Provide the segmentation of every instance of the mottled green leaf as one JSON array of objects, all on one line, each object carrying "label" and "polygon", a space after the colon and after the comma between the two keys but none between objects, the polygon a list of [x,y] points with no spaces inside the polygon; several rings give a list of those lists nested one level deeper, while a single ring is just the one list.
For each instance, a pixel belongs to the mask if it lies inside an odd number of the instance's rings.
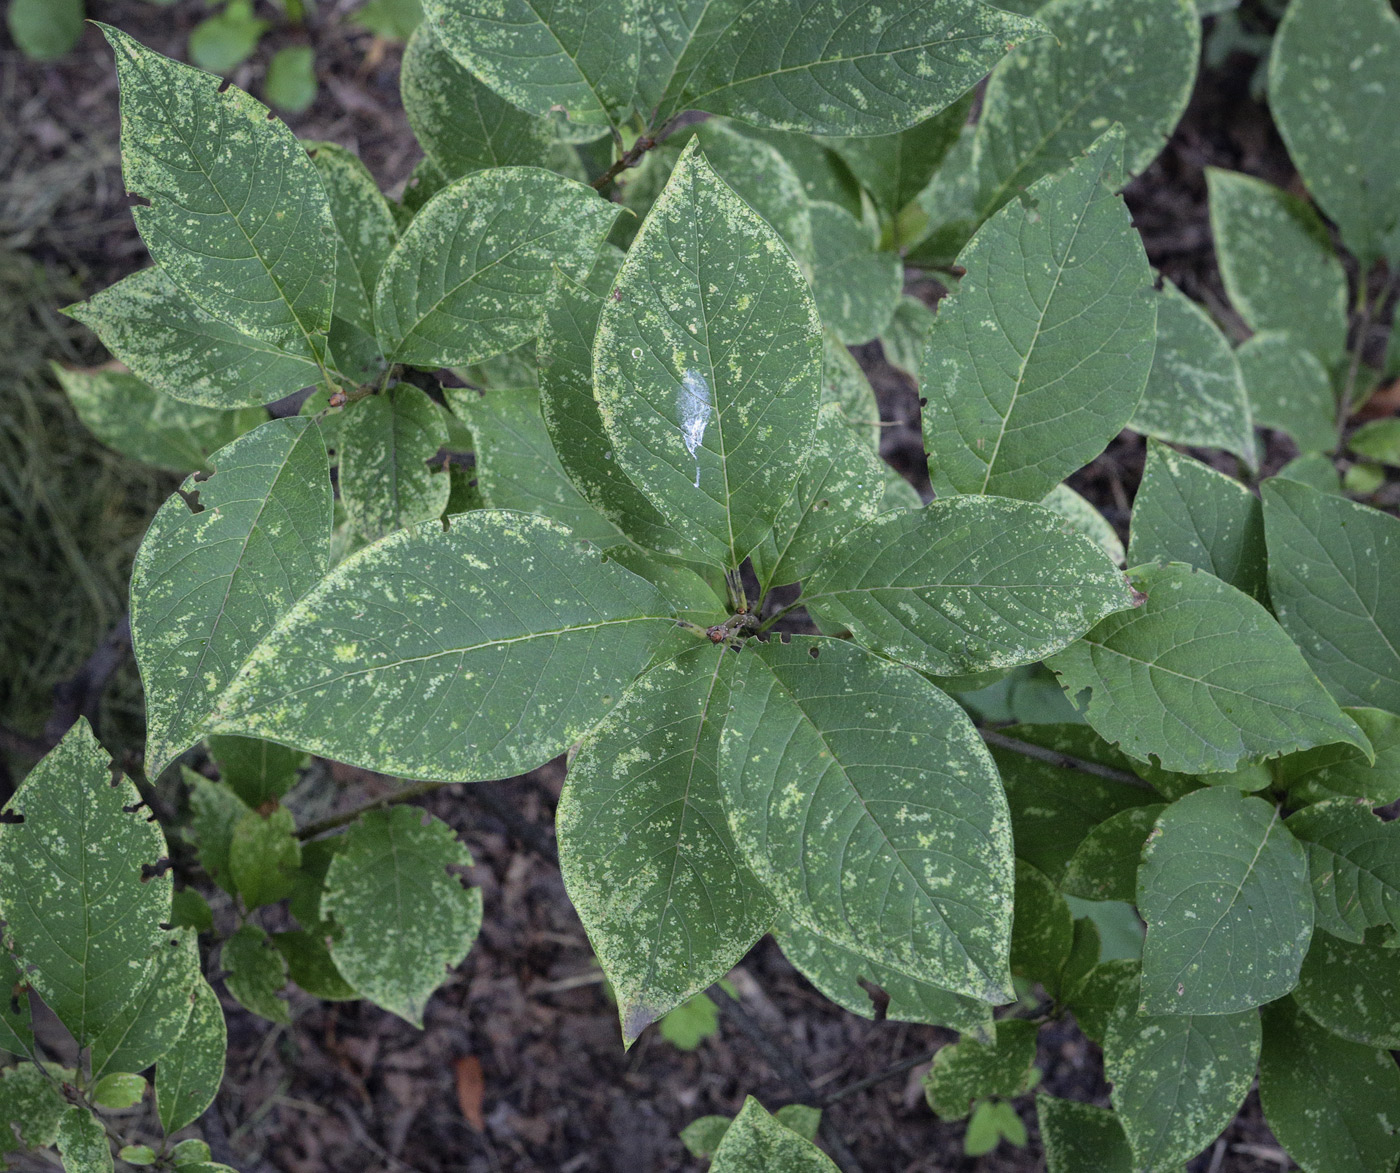
[{"label": "mottled green leaf", "polygon": [[155,1084],[158,1115],[163,1129],[167,1136],[198,1119],[212,1102],[223,1078],[226,1048],[226,1025],[218,997],[208,982],[201,980],[196,983],[194,1000],[189,1022],[176,1044],[157,1064]]},{"label": "mottled green leaf", "polygon": [[285,962],[264,930],[253,922],[245,922],[223,945],[220,956],[227,991],[244,1009],[267,1020],[285,1025],[292,1022],[288,1003],[277,995],[285,989],[288,974]]},{"label": "mottled green leaf", "polygon": [[1039,501],[1061,480],[1097,455],[1133,416],[1152,366],[1157,309],[1142,243],[1116,190],[1121,181],[1123,134],[1117,128],[1101,138],[1064,175],[1039,181],[1026,202],[1006,207],[985,224],[957,260],[966,271],[956,294],[941,303],[922,366],[929,399],[923,421],[931,476],[936,492],[988,493]]},{"label": "mottled green leaf", "polygon": [[840,406],[849,426],[878,453],[881,433],[879,407],[871,384],[849,349],[828,330],[823,332],[820,404],[834,403]]},{"label": "mottled green leaf", "polygon": [[615,993],[625,1041],[630,1044],[647,1025],[725,975],[769,927],[774,905],[735,846],[725,816],[717,771],[721,728],[730,707],[729,688],[739,656],[705,643],[651,669],[628,689],[613,712],[588,736],[571,766],[557,816],[561,867],[568,892]]},{"label": "mottled green leaf", "polygon": [[101,1122],[87,1108],[75,1105],[67,1108],[59,1120],[55,1144],[61,1156],[65,1173],[112,1173],[114,1163],[106,1132]]},{"label": "mottled green leaf", "polygon": [[879,250],[871,228],[837,205],[822,201],[809,204],[813,242],[812,288],[822,322],[846,345],[868,342],[887,328],[902,295],[903,269],[897,254]]},{"label": "mottled green leaf", "polygon": [[0,955],[0,1051],[20,1057],[31,1056],[34,1041],[29,1000],[28,988],[14,959],[6,952]]},{"label": "mottled green leaf", "polygon": [[1134,587],[1148,597],[1141,607],[1108,616],[1085,636],[1048,660],[1070,697],[1090,689],[1085,715],[1094,729],[1133,758],[1182,774],[1229,773],[1250,758],[1274,757],[1318,745],[1345,742],[1369,750],[1363,733],[1326,693],[1291,640],[1260,603],[1211,575],[1179,563],[1139,568],[1130,574]]},{"label": "mottled green leaf", "polygon": [[127,1072],[115,1071],[96,1080],[92,1090],[93,1103],[98,1107],[117,1110],[129,1108],[140,1102],[144,1095],[147,1086],[144,1078],[139,1075]]},{"label": "mottled green leaf", "polygon": [[1307,807],[1288,818],[1287,827],[1307,853],[1318,928],[1357,945],[1365,941],[1368,928],[1387,925],[1391,933],[1400,937],[1400,824],[1382,821],[1353,799],[1334,799]]},{"label": "mottled green leaf", "polygon": [[232,736],[211,736],[208,740],[210,756],[218,767],[221,779],[251,808],[257,808],[269,800],[283,796],[296,782],[298,771],[306,764],[307,756],[304,752],[264,740]]},{"label": "mottled green leaf", "polygon": [[195,889],[186,887],[176,890],[172,897],[172,911],[171,924],[177,928],[191,928],[200,933],[213,932],[213,915],[207,900]]},{"label": "mottled green leaf", "polygon": [[108,1072],[133,1072],[145,1070],[174,1046],[188,1023],[196,984],[202,980],[196,932],[186,929],[162,933],[154,960],[141,987],[92,1041],[90,1056],[92,1078],[98,1079]]},{"label": "mottled green leaf", "polygon": [[1260,1099],[1269,1128],[1306,1173],[1373,1173],[1394,1168],[1400,1157],[1400,1132],[1394,1123],[1400,1116],[1400,1074],[1390,1053],[1340,1039],[1310,1021],[1291,1001],[1282,1001],[1264,1010],[1264,1042],[1260,1065]]},{"label": "mottled green leaf", "polygon": [[965,1039],[956,1044],[943,1046],[935,1055],[932,1066],[922,1081],[930,1108],[943,1120],[962,1120],[971,1111],[974,1101],[991,1097],[1013,1098],[1028,1089],[1032,1081],[1038,1026],[1023,1019],[1009,1018],[996,1023],[994,1042]]},{"label": "mottled green leaf", "polygon": [[1269,81],[1270,107],[1291,157],[1311,193],[1340,230],[1344,242],[1367,266],[1379,256],[1400,259],[1400,146],[1393,136],[1389,113],[1400,96],[1400,21],[1385,0],[1301,0],[1291,6],[1279,28],[1270,58]]},{"label": "mottled green leaf", "polygon": [[47,1073],[30,1062],[0,1071],[0,1154],[51,1145],[55,1141],[60,1120],[68,1106],[54,1078],[70,1074],[50,1069]]},{"label": "mottled green leaf", "polygon": [[211,461],[217,471],[205,480],[187,479],[181,491],[198,497],[198,513],[178,494],[171,497],[154,518],[135,560],[131,588],[133,645],[145,688],[148,720],[145,769],[153,776],[206,731],[210,709],[247,657],[285,611],[321,577],[328,564],[332,504],[327,457],[318,430],[309,418],[271,420],[217,452]]},{"label": "mottled green leaf", "polygon": [[1144,845],[1159,815],[1167,808],[1159,803],[1129,808],[1111,816],[1088,833],[1075,850],[1060,885],[1065,892],[1085,900],[1134,902],[1137,894],[1137,875]]},{"label": "mottled green leaf", "polygon": [[1041,1094],[1036,1101],[1040,1134],[1045,1153],[1047,1173],[1136,1173],[1131,1150],[1119,1119],[1111,1110]]},{"label": "mottled green leaf", "polygon": [[1272,184],[1238,172],[1207,168],[1211,223],[1221,274],[1232,303],[1253,331],[1285,331],[1329,366],[1338,360],[1347,342],[1347,280],[1322,222],[1309,204]]},{"label": "mottled green leaf", "polygon": [[1255,1008],[1292,991],[1313,933],[1314,913],[1306,852],[1285,826],[1281,812],[1261,799],[1245,797],[1231,787],[1210,787],[1184,796],[1165,810],[1147,841],[1138,875],[1137,904],[1148,927],[1143,957],[1141,1000],[1145,1013],[1224,1015]]},{"label": "mottled green leaf", "polygon": [[450,492],[449,479],[427,463],[447,444],[447,428],[442,411],[423,390],[408,383],[399,383],[384,393],[367,398],[353,405],[344,416],[339,433],[339,485],[350,519],[359,533],[371,541],[419,522],[442,516]]},{"label": "mottled green leaf", "polygon": [[1140,963],[1136,958],[1120,958],[1105,961],[1094,968],[1075,987],[1068,991],[1067,1003],[1084,1035],[1102,1046],[1107,1036],[1108,1026],[1120,1001],[1127,996],[1136,1005],[1139,982]]},{"label": "mottled green leaf", "polygon": [[1158,293],[1157,346],[1144,394],[1129,424],[1141,434],[1174,443],[1220,449],[1233,453],[1253,469],[1259,463],[1250,404],[1237,358],[1226,338],[1201,307],[1182,294],[1169,280]]},{"label": "mottled green leaf", "polygon": [[1357,1043],[1389,1050],[1400,1048],[1400,950],[1342,940],[1325,932],[1315,937],[1301,971],[1294,999],[1311,1018],[1338,1036]]},{"label": "mottled green leaf", "polygon": [[324,939],[306,931],[297,930],[271,934],[273,943],[286,961],[290,979],[302,989],[317,998],[329,1001],[343,1001],[356,999],[360,996],[358,991],[347,983],[337,968]]},{"label": "mottled green leaf", "polygon": [[858,215],[862,209],[861,190],[858,183],[836,153],[824,147],[819,140],[805,133],[789,133],[747,124],[744,132],[775,147],[799,176],[807,199],[812,201],[823,200],[837,204]]},{"label": "mottled green leaf", "polygon": [[204,1141],[193,1138],[178,1142],[171,1150],[171,1155],[176,1167],[181,1168],[188,1166],[206,1164],[211,1160],[211,1153],[209,1147]]},{"label": "mottled green leaf", "polygon": [[757,1100],[748,1096],[739,1114],[729,1127],[714,1155],[710,1173],[837,1173],[838,1168],[820,1149],[764,1110]]},{"label": "mottled green leaf", "polygon": [[1087,537],[1097,546],[1119,567],[1126,563],[1126,554],[1122,542],[1112,524],[1084,497],[1064,482],[1054,488],[1042,501],[1041,505],[1062,517],[1073,529]]},{"label": "mottled green leaf", "polygon": [[1074,938],[1073,917],[1067,904],[1052,881],[1040,870],[1018,858],[1016,865],[1014,916],[1010,956],[1011,969],[1015,975],[1053,986],[1070,956]]},{"label": "mottled green leaf", "polygon": [[990,1003],[1009,1000],[1007,961],[1013,881],[1010,824],[995,767],[966,715],[951,700],[914,672],[890,664],[845,641],[805,637],[746,650],[721,744],[721,778],[730,825],[756,873],[791,918],[845,946],[908,975]]},{"label": "mottled green leaf", "polygon": [[920,510],[886,512],[846,537],[815,571],[803,597],[811,611],[825,623],[845,625],[866,644],[929,673],[954,675],[1033,662],[1063,647],[1107,615],[1132,605],[1123,577],[1099,548],[1050,511],[1028,503],[990,497],[955,497],[935,501]]},{"label": "mottled green leaf", "polygon": [[[340,929],[330,945],[335,966],[361,995],[421,1028],[425,1003],[445,978],[446,969],[461,963],[480,929],[482,910],[481,889],[467,888],[446,868],[471,866],[472,856],[446,824],[413,807],[398,806],[364,813],[348,833],[346,846],[332,859],[321,904],[322,913]],[[385,899],[386,889],[395,893],[392,902]]]},{"label": "mottled green leaf", "polygon": [[336,237],[336,253],[334,315],[369,333],[374,333],[373,298],[379,275],[398,235],[390,209],[368,169],[354,153],[333,143],[313,142],[305,145],[323,185],[330,206]]},{"label": "mottled green leaf", "polygon": [[1268,543],[1270,595],[1279,620],[1328,689],[1343,703],[1400,713],[1400,598],[1392,589],[1400,570],[1400,521],[1384,512],[1277,477],[1263,486],[1265,524]]},{"label": "mottled green leaf", "polygon": [[1337,446],[1336,400],[1328,374],[1320,359],[1290,335],[1277,331],[1263,331],[1256,334],[1237,349],[1236,354],[1256,425],[1285,431],[1304,453],[1332,452]]},{"label": "mottled green leaf", "polygon": [[295,821],[290,811],[280,807],[270,812],[249,811],[233,826],[229,850],[229,871],[234,884],[246,907],[250,909],[277,902],[291,894],[295,874],[300,864],[300,846],[295,836]]},{"label": "mottled green leaf", "polygon": [[199,860],[206,873],[222,888],[231,894],[237,893],[229,864],[229,858],[234,826],[250,811],[231,787],[210,780],[182,765],[182,776],[190,788],[190,806],[193,813],[192,826]]},{"label": "mottled green leaf", "polygon": [[820,329],[816,308],[791,254],[769,226],[714,175],[693,141],[687,148],[628,253],[598,324],[593,369],[594,390],[616,461],[655,506],[716,565],[736,568],[766,535],[788,489],[806,461],[815,422],[820,376]]},{"label": "mottled green leaf", "polygon": [[376,331],[390,360],[422,366],[464,366],[512,348],[537,333],[541,304],[555,265],[577,280],[586,273],[619,210],[583,184],[535,167],[502,167],[473,173],[444,187],[417,214],[386,261],[375,295]]}]

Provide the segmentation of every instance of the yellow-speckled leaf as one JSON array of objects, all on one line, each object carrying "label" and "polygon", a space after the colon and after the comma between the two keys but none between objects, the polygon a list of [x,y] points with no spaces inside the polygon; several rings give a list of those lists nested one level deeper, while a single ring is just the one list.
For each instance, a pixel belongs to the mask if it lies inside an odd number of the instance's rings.
[{"label": "yellow-speckled leaf", "polygon": [[155,1084],[158,1115],[163,1129],[168,1136],[198,1119],[212,1102],[223,1077],[226,1051],[226,1025],[218,996],[207,982],[201,979],[196,983],[193,1005],[188,1023],[174,1046],[157,1064]]},{"label": "yellow-speckled leaf", "polygon": [[820,1149],[764,1110],[757,1100],[750,1095],[714,1153],[711,1173],[837,1173],[838,1168]]},{"label": "yellow-speckled leaf", "polygon": [[427,463],[448,443],[446,420],[442,410],[421,388],[402,382],[384,393],[351,405],[341,420],[339,441],[341,498],[358,533],[370,540],[442,514],[449,500],[450,478]]}]

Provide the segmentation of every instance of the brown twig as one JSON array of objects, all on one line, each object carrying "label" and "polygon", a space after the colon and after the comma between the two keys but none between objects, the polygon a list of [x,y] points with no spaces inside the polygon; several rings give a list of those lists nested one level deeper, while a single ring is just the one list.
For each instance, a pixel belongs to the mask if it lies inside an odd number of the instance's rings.
[{"label": "brown twig", "polygon": [[978,732],[988,745],[1004,749],[1063,768],[1075,770],[1109,780],[1149,790],[1153,789],[1149,783],[1134,774],[1095,762],[1079,758],[1013,738],[988,727],[979,727]]},{"label": "brown twig", "polygon": [[352,823],[364,813],[404,802],[430,793],[449,783],[438,782],[420,782],[414,783],[338,815],[332,816],[307,825],[297,830],[296,835],[297,839],[304,841]]}]

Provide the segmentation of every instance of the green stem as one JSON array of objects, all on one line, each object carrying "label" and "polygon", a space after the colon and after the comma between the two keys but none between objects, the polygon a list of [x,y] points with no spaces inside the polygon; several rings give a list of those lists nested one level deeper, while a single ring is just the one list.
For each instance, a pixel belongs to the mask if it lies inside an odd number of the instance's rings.
[{"label": "green stem", "polygon": [[415,783],[339,815],[330,817],[307,825],[296,832],[297,839],[304,841],[347,825],[358,819],[362,814],[429,794],[441,787],[452,783],[427,781]]}]

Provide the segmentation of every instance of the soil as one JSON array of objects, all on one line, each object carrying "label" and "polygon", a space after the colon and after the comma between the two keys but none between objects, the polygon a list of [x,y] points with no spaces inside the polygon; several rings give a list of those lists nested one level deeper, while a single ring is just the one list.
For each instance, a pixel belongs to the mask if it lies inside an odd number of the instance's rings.
[{"label": "soil", "polygon": [[[225,1000],[230,1038],[227,1079],[200,1128],[219,1158],[247,1173],[458,1173],[642,1173],[703,1168],[676,1140],[681,1127],[705,1113],[734,1113],[751,1093],[771,1109],[810,1096],[769,1064],[775,1049],[824,1097],[906,1057],[925,1055],[954,1036],[935,1028],[863,1020],[834,1007],[795,972],[768,938],[755,947],[733,976],[747,1020],[768,1042],[762,1049],[730,1019],[694,1052],[681,1052],[652,1030],[624,1053],[614,1012],[552,858],[552,820],[564,769],[556,762],[508,783],[442,789],[424,804],[458,831],[477,859],[470,876],[484,891],[486,915],[479,943],[429,1006],[423,1032],[366,1003],[323,1003],[294,994],[292,1028],[274,1028]],[[53,64],[28,63],[6,43],[0,49],[0,261],[18,251],[86,296],[147,263],[120,184],[116,85],[110,55],[91,27],[77,50]],[[1155,267],[1234,326],[1215,264],[1205,203],[1205,165],[1244,170],[1285,186],[1297,181],[1266,110],[1248,94],[1254,59],[1238,53],[1202,73],[1186,116],[1157,161],[1128,188],[1127,200]],[[310,29],[272,34],[268,45],[313,42],[322,89],[310,111],[288,120],[299,136],[338,141],[357,151],[388,192],[398,191],[418,156],[397,97],[398,49],[351,28],[342,18],[355,2],[323,3]],[[1031,1098],[1018,1103],[1031,1143],[974,1160],[961,1155],[963,1124],[939,1122],[924,1103],[919,1078],[926,1064],[834,1103],[827,1118],[866,1173],[1007,1172],[1043,1168]],[[888,422],[884,455],[926,492],[915,386],[872,344],[858,349]],[[1069,1021],[1041,1031],[1042,1089],[1057,1095],[1107,1105],[1100,1055]],[[89,0],[89,16],[113,23],[163,52],[182,57],[189,30],[207,11],[195,0],[159,7],[136,0]],[[1269,1133],[1252,1092],[1240,1117],[1191,1168],[1195,1173],[1260,1173],[1292,1167]],[[1127,432],[1072,481],[1123,531],[1144,460],[1143,441]],[[298,794],[305,812],[357,803],[393,785],[376,775],[320,764]],[[103,353],[91,338],[75,337],[44,356],[99,361]],[[232,79],[257,92],[265,50]],[[1271,438],[1266,461],[1272,469],[1292,455],[1286,440]],[[917,280],[910,288],[934,301],[938,286]]]}]

